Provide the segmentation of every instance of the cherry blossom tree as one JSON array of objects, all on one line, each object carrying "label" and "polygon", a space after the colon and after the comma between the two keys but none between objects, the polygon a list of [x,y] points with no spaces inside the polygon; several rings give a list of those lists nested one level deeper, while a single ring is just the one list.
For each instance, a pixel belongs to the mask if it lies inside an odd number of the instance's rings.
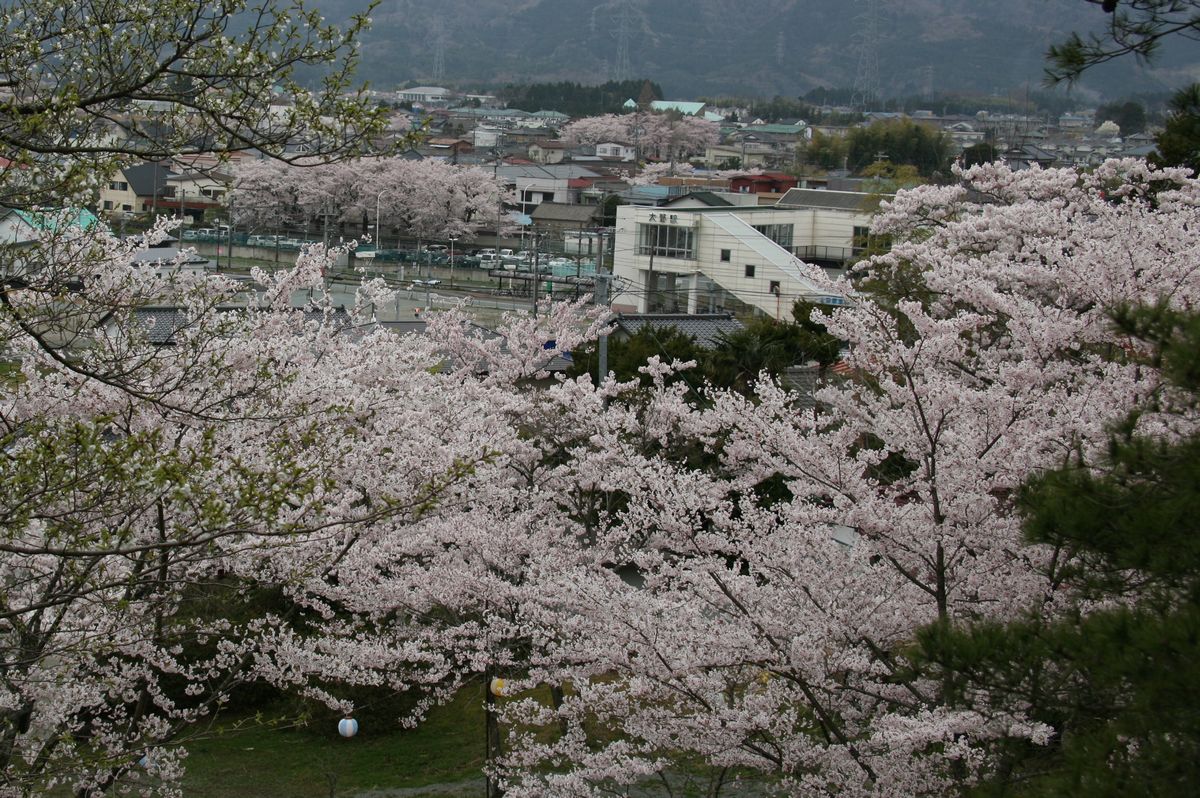
[{"label": "cherry blossom tree", "polygon": [[564,139],[573,145],[593,145],[605,141],[614,141],[638,145],[639,154],[662,160],[672,161],[703,150],[706,146],[717,142],[720,128],[716,123],[690,116],[668,113],[656,113],[639,111],[625,115],[604,115],[576,120],[563,127],[561,132]]},{"label": "cherry blossom tree", "polygon": [[[61,784],[84,796],[131,788],[172,794],[182,770],[183,740],[247,681],[262,680],[350,710],[328,691],[329,684],[383,685],[438,694],[469,670],[446,639],[419,651],[411,644],[412,619],[395,599],[413,587],[395,547],[440,546],[421,533],[443,511],[457,519],[476,479],[494,480],[505,453],[521,447],[521,428],[498,423],[485,409],[513,403],[513,384],[541,369],[548,358],[590,333],[571,307],[510,325],[502,359],[498,345],[468,338],[461,315],[446,314],[429,338],[399,338],[367,326],[370,305],[387,297],[379,283],[365,283],[349,316],[334,311],[319,276],[336,252],[313,246],[286,272],[252,275],[264,291],[247,297],[235,282],[218,276],[156,276],[155,268],[130,262],[138,245],[62,226],[41,243],[56,258],[30,267],[3,297],[0,334],[21,367],[21,379],[4,391],[1,471],[9,488],[0,501],[0,657],[0,764],[5,794],[32,795]],[[351,581],[360,560],[397,573],[378,589]],[[307,309],[293,309],[293,295],[308,288],[318,297]],[[144,309],[166,305],[176,308],[170,315]],[[474,375],[493,360],[487,380]],[[64,284],[76,285],[67,301],[60,290]]]},{"label": "cherry blossom tree", "polygon": [[[1013,710],[988,714],[948,706],[941,683],[910,670],[905,653],[919,627],[1067,609],[1070,550],[1023,544],[1012,494],[1031,474],[1082,460],[1107,446],[1107,424],[1144,404],[1142,432],[1167,437],[1195,430],[1192,414],[1159,415],[1148,401],[1169,391],[1141,343],[1110,324],[1109,309],[1134,302],[1191,311],[1200,297],[1195,238],[1200,186],[1182,173],[1121,160],[1087,173],[973,167],[958,184],[900,192],[875,222],[894,247],[863,265],[857,284],[830,281],[815,267],[805,276],[850,301],[817,319],[846,343],[846,376],[805,397],[762,379],[752,397],[689,384],[691,364],[649,361],[651,387],[583,378],[532,388],[550,358],[597,333],[580,306],[547,306],[545,315],[511,317],[490,337],[453,312],[433,316],[427,338],[401,338],[364,326],[385,288],[368,281],[347,318],[320,297],[324,248],[309,249],[288,272],[253,275],[264,291],[244,298],[222,277],[160,276],[129,263],[132,245],[103,237],[48,233],[44,258],[1,296],[0,334],[23,368],[3,402],[3,513],[0,702],[0,764],[10,792],[32,794],[59,780],[84,794],[134,785],[169,793],[182,768],[181,740],[247,680],[266,680],[353,713],[338,685],[382,685],[420,695],[408,722],[459,689],[494,675],[508,680],[494,706],[506,745],[489,771],[513,795],[593,796],[675,771],[712,773],[711,794],[738,778],[769,794],[952,795],[987,771],[986,740],[1014,736],[1045,744],[1055,732]],[[179,317],[147,326],[145,306],[179,306]],[[308,311],[290,308],[294,293],[311,287],[318,297]]]},{"label": "cherry blossom tree", "polygon": [[[512,698],[502,709],[513,730],[502,773],[512,795],[589,795],[662,773],[677,762],[705,762],[729,778],[755,772],[779,794],[953,795],[988,769],[983,743],[998,735],[1048,743],[1055,731],[1011,711],[986,715],[945,705],[942,684],[911,675],[904,653],[916,630],[928,623],[1010,618],[1029,610],[1051,615],[1072,603],[1065,582],[1071,551],[1022,544],[1012,494],[1032,473],[1091,458],[1107,446],[1107,425],[1166,389],[1159,373],[1140,356],[1145,345],[1116,330],[1108,313],[1124,303],[1164,304],[1185,311],[1200,299],[1193,238],[1200,188],[1180,171],[1153,172],[1142,162],[1107,163],[1089,175],[1066,170],[1013,173],[990,164],[964,172],[962,185],[906,191],[884,208],[876,227],[897,243],[865,268],[875,292],[827,315],[828,329],[851,344],[845,361],[857,376],[821,389],[816,410],[772,383],[761,383],[755,400],[713,391],[705,408],[685,403],[686,384],[660,388],[642,405],[600,407],[619,387],[563,384],[546,394],[563,439],[536,482],[574,522],[557,537],[559,548],[579,542],[570,567],[540,567],[548,586],[520,605],[530,636],[544,642],[517,674],[514,690],[546,683],[565,687],[558,707],[532,697]],[[1168,436],[1195,428],[1195,417],[1160,417],[1151,410],[1140,417],[1147,433]],[[650,374],[667,374],[674,366],[650,363]]]},{"label": "cherry blossom tree", "polygon": [[576,119],[564,126],[560,131],[562,138],[572,146],[589,146],[608,141],[632,143],[632,139],[628,116],[613,114],[606,114],[598,116]]},{"label": "cherry blossom tree", "polygon": [[[88,197],[120,167],[134,160],[156,160],[200,153],[255,151],[292,161],[298,151],[331,159],[371,151],[371,143],[383,129],[386,115],[360,91],[355,94],[350,81],[367,18],[357,14],[340,27],[326,23],[318,10],[296,1],[196,3],[185,0],[63,6],[51,0],[14,0],[0,9],[0,67],[3,89],[0,155],[9,167],[0,171],[0,203],[7,207],[61,206],[67,197]],[[317,88],[301,85],[296,72],[317,65],[324,75]],[[274,88],[283,89],[287,105],[271,102]]]},{"label": "cherry blossom tree", "polygon": [[478,167],[459,166],[436,160],[412,161],[399,157],[350,160],[324,164],[295,166],[276,162],[255,162],[239,168],[233,201],[238,219],[261,224],[322,222],[361,223],[364,234],[378,209],[381,227],[388,226],[419,240],[440,240],[453,236],[466,239],[474,238],[481,228],[504,229],[506,223],[501,214],[504,202],[512,199],[489,172]]},{"label": "cherry blossom tree", "polygon": [[762,169],[740,170],[706,170],[700,173],[689,163],[678,164],[665,162],[648,164],[628,181],[633,185],[655,185],[664,177],[702,177],[714,180],[726,180],[730,178],[739,176],[758,175],[763,173]]}]

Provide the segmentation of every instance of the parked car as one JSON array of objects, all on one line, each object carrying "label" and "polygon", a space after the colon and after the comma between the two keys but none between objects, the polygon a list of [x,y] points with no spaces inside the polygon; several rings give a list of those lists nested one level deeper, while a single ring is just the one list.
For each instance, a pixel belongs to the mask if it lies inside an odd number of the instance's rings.
[{"label": "parked car", "polygon": [[501,255],[493,251],[489,253],[482,253],[477,256],[480,268],[486,268],[491,269],[498,268],[503,265],[503,259]]}]

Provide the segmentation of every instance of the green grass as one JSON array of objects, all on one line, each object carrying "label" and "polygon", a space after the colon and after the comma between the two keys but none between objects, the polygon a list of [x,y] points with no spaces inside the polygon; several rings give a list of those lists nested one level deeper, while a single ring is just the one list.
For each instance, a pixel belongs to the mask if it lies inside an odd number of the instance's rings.
[{"label": "green grass", "polygon": [[347,739],[337,736],[336,729],[283,729],[251,725],[233,731],[228,723],[221,734],[190,742],[183,791],[185,798],[285,798],[345,796],[372,789],[406,788],[481,778],[484,750],[484,718],[480,687],[471,684],[446,705],[435,709],[417,729],[380,733],[362,724],[356,737]]}]

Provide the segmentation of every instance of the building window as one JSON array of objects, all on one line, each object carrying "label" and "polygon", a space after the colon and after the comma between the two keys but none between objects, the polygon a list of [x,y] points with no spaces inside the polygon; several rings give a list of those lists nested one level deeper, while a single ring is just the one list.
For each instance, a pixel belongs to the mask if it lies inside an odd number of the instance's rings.
[{"label": "building window", "polygon": [[745,270],[745,278],[754,278],[756,268],[754,264],[746,264],[744,268]]},{"label": "building window", "polygon": [[769,293],[774,295],[779,296],[781,292],[781,285],[780,281],[771,280],[769,284]]},{"label": "building window", "polygon": [[727,249],[720,249],[720,258],[721,262],[731,262],[731,250]]},{"label": "building window", "polygon": [[867,256],[883,252],[889,251],[891,246],[891,237],[885,234],[877,235],[872,235],[868,226],[855,226],[853,230],[852,251],[853,256]]},{"label": "building window", "polygon": [[640,228],[639,241],[639,254],[693,260],[694,256],[694,236],[691,228],[667,225],[657,225],[641,224]]},{"label": "building window", "polygon": [[793,232],[794,226],[791,224],[777,224],[773,225],[755,225],[754,229],[777,244],[785,249],[791,250],[793,243]]},{"label": "building window", "polygon": [[115,191],[128,191],[128,183],[123,181],[113,181],[109,183],[109,189]]},{"label": "building window", "polygon": [[133,209],[132,210],[132,205],[127,204],[123,204],[122,206],[122,210],[127,212],[131,212]]},{"label": "building window", "polygon": [[103,210],[112,210],[114,206],[112,201],[105,200],[103,203]]}]

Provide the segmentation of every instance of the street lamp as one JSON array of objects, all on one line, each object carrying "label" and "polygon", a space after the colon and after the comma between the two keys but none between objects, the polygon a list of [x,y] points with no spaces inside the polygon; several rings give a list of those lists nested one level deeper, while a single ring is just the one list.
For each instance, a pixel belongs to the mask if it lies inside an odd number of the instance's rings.
[{"label": "street lamp", "polygon": [[454,288],[455,258],[455,243],[458,239],[457,236],[451,236],[448,238],[450,246],[450,287]]}]

